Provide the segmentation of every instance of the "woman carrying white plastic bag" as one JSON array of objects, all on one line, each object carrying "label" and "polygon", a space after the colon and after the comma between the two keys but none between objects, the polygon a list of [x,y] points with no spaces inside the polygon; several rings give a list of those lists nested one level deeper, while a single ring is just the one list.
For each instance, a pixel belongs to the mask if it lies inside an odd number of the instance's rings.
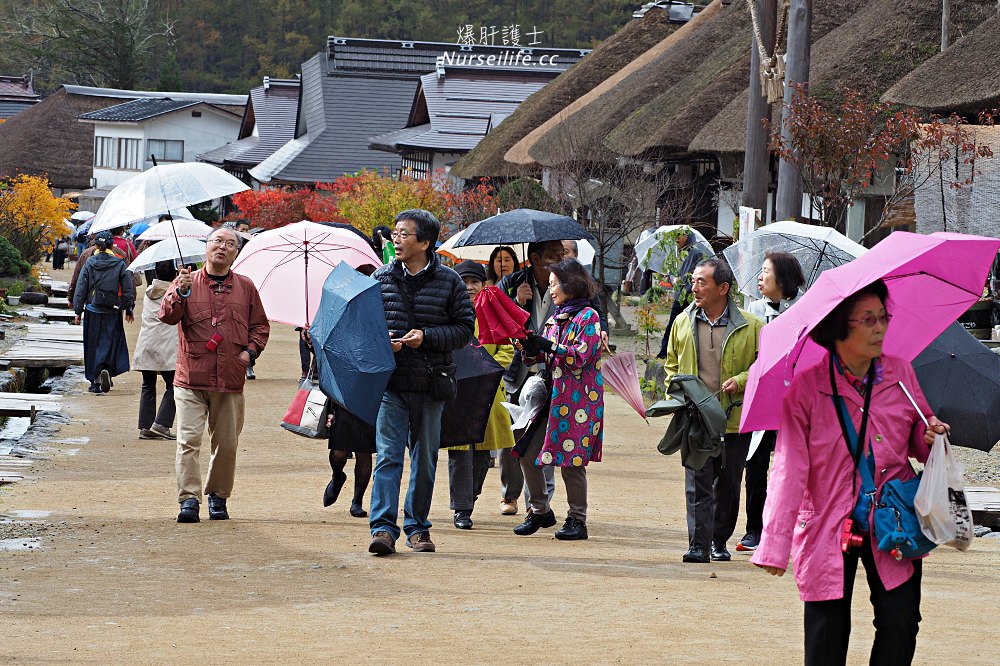
[{"label": "woman carrying white plastic bag", "polygon": [[932,541],[940,545],[947,545],[962,551],[969,549],[973,536],[973,524],[971,512],[965,499],[963,475],[964,467],[954,458],[947,435],[937,434],[923,472],[919,488],[914,499],[914,506],[923,532]]}]

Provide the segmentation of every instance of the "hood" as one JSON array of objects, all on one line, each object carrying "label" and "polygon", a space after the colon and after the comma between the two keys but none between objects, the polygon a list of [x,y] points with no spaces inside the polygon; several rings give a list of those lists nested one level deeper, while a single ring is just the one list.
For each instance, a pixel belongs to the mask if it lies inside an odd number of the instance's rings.
[{"label": "hood", "polygon": [[158,279],[154,279],[150,285],[145,289],[145,296],[150,299],[156,301],[160,300],[165,294],[171,283],[169,282]]},{"label": "hood", "polygon": [[120,263],[124,263],[122,259],[116,255],[105,252],[95,252],[87,261],[88,266],[93,265],[92,270],[104,271],[116,269]]}]

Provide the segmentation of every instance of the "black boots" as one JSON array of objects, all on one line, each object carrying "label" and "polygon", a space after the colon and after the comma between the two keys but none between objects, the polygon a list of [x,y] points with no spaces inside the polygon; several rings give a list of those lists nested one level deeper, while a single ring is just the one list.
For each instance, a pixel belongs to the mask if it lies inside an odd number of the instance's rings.
[{"label": "black boots", "polygon": [[555,533],[555,538],[561,540],[584,540],[588,539],[588,534],[586,524],[575,517],[567,517],[563,527]]},{"label": "black boots", "polygon": [[229,516],[226,505],[226,498],[221,498],[213,494],[208,494],[209,516],[210,520],[228,520]]},{"label": "black boots", "polygon": [[515,534],[524,536],[533,534],[541,528],[553,527],[557,522],[554,512],[550,509],[547,513],[541,514],[536,514],[529,512],[524,522],[513,529]]},{"label": "black boots", "polygon": [[184,499],[180,504],[180,511],[177,518],[177,523],[196,523],[200,521],[199,514],[199,503],[197,499],[193,498]]}]

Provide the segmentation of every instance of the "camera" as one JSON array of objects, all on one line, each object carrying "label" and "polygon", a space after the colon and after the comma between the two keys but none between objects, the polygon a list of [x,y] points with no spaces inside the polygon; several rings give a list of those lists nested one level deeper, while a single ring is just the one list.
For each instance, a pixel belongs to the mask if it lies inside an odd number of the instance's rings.
[{"label": "camera", "polygon": [[863,536],[859,534],[854,533],[854,521],[848,517],[844,522],[841,533],[841,540],[840,538],[842,552],[847,553],[852,548],[861,547],[863,543]]}]

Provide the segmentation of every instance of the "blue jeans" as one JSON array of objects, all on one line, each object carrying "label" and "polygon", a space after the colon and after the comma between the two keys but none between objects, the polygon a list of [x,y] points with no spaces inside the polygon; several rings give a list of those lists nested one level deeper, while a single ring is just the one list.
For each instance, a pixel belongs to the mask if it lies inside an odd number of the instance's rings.
[{"label": "blue jeans", "polygon": [[372,534],[379,531],[388,532],[394,540],[399,539],[400,531],[397,523],[404,451],[408,446],[410,458],[410,477],[404,507],[403,531],[409,536],[416,532],[429,530],[431,524],[428,518],[432,498],[440,440],[441,418],[444,402],[430,400],[426,393],[402,393],[387,390],[383,396],[376,424],[376,461],[374,469],[370,510],[370,526]]}]

